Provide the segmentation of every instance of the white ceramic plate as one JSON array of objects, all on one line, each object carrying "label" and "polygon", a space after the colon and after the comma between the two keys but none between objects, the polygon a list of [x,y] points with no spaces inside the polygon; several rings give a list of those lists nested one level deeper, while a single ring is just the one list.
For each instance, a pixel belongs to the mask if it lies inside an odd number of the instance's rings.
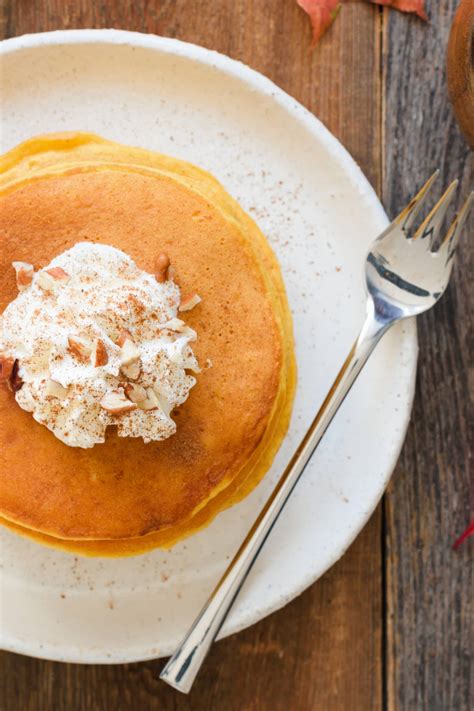
[{"label": "white ceramic plate", "polygon": [[[349,155],[316,118],[267,79],[234,60],[199,47],[169,39],[111,30],[46,33],[4,41],[2,49],[3,100],[2,135],[5,150],[38,133],[79,129],[96,132],[108,138],[161,151],[195,163],[212,172],[255,219],[267,235],[282,265],[295,323],[299,384],[291,429],[267,478],[247,500],[223,514],[206,530],[172,549],[124,560],[84,559],[47,549],[2,531],[1,630],[5,649],[49,659],[93,663],[131,662],[171,653],[234,552],[329,387],[357,333],[364,311],[363,261],[367,246],[387,221],[373,190]],[[287,603],[325,572],[342,555],[367,520],[382,495],[402,445],[413,396],[417,349],[414,323],[408,323],[387,335],[343,406],[267,543],[223,630],[224,636],[242,629]]]}]

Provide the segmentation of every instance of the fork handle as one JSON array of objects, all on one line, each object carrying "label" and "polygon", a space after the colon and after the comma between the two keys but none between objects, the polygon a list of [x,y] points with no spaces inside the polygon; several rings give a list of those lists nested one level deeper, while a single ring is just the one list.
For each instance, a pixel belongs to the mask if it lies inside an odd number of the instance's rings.
[{"label": "fork handle", "polygon": [[393,322],[377,311],[373,301],[369,296],[365,322],[359,335],[315,418],[239,549],[178,648],[161,672],[160,678],[181,692],[188,693],[198,672],[230,609],[272,528],[320,441],[345,397],[380,339]]}]

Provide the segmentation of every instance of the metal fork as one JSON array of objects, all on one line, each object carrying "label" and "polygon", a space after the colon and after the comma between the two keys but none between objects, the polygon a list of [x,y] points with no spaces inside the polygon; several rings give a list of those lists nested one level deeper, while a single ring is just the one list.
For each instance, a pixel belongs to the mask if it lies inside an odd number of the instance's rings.
[{"label": "metal fork", "polygon": [[437,170],[410,203],[373,243],[366,258],[365,271],[368,296],[365,322],[358,337],[314,420],[262,510],[224,574],[175,653],[163,669],[160,678],[183,693],[188,692],[239,591],[273,526],[321,439],[341,404],[378,342],[390,327],[400,320],[417,315],[431,308],[440,298],[446,289],[451,273],[456,248],[462,228],[473,202],[474,193],[471,193],[437,249],[443,221],[457,185],[457,179],[453,182],[419,227],[414,231],[414,223],[429,190],[438,175]]}]

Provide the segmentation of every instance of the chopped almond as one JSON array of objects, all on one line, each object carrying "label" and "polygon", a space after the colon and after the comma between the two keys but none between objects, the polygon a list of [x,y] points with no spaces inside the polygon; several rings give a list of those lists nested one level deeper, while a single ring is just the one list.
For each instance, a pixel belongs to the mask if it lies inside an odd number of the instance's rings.
[{"label": "chopped almond", "polygon": [[64,270],[60,267],[54,267],[44,270],[44,271],[52,277],[56,281],[66,282],[70,280],[70,275]]},{"label": "chopped almond", "polygon": [[122,347],[127,340],[133,340],[132,337],[131,333],[127,330],[126,329],[122,329],[119,335],[119,337],[117,341],[117,346]]},{"label": "chopped almond", "polygon": [[108,354],[104,343],[102,339],[96,339],[94,344],[94,348],[92,354],[92,362],[95,367],[105,366],[108,362]]},{"label": "chopped almond", "polygon": [[107,393],[102,399],[100,403],[101,407],[111,414],[116,415],[122,414],[136,409],[137,405],[126,397],[123,391]]},{"label": "chopped almond", "polygon": [[187,326],[185,322],[178,318],[173,318],[168,321],[160,325],[161,330],[167,330],[189,336],[196,337],[196,333],[188,326]]},{"label": "chopped almond", "polygon": [[129,331],[125,329],[123,329],[120,334],[117,343],[121,348],[119,356],[121,364],[121,372],[128,378],[135,381],[139,376],[141,371],[140,358],[140,353],[132,339],[132,337]]},{"label": "chopped almond", "polygon": [[160,392],[155,387],[154,391],[158,401],[160,408],[165,415],[169,417],[172,409],[171,405],[167,398]]},{"label": "chopped almond", "polygon": [[139,360],[137,360],[129,364],[121,366],[121,371],[128,379],[132,380],[136,380],[140,376],[141,370],[141,364]]},{"label": "chopped almond", "polygon": [[147,393],[144,387],[135,383],[128,383],[124,389],[126,395],[128,399],[135,403],[139,403],[147,399]]},{"label": "chopped almond", "polygon": [[68,393],[68,388],[62,386],[59,382],[49,379],[46,384],[45,392],[46,396],[62,399],[66,398]]},{"label": "chopped almond", "polygon": [[0,354],[0,382],[4,383],[9,381],[12,375],[14,368],[15,363],[15,359],[5,354]]},{"label": "chopped almond", "polygon": [[36,278],[36,282],[43,290],[50,292],[54,292],[58,285],[69,281],[70,277],[61,267],[54,267],[49,269],[38,272]]},{"label": "chopped almond", "polygon": [[181,299],[181,302],[178,310],[181,312],[188,311],[192,310],[195,306],[197,306],[202,300],[197,293],[193,293]]},{"label": "chopped almond", "polygon": [[158,399],[154,390],[149,386],[146,390],[146,399],[138,403],[138,407],[143,410],[149,411],[150,410],[158,409],[160,405]]},{"label": "chopped almond", "polygon": [[159,392],[155,388],[148,387],[146,390],[146,399],[137,403],[139,408],[146,411],[160,409],[168,418],[172,408],[167,399]]},{"label": "chopped almond", "polygon": [[173,318],[161,325],[161,328],[166,329],[173,331],[180,332],[187,327],[186,326],[185,322],[178,318]]},{"label": "chopped almond", "polygon": [[90,358],[92,354],[94,345],[91,339],[85,334],[78,334],[80,335],[68,336],[68,351],[82,362],[87,362]]},{"label": "chopped almond", "polygon": [[170,260],[167,254],[161,252],[155,260],[154,274],[157,282],[162,283],[166,282],[169,278]]},{"label": "chopped almond", "polygon": [[39,271],[36,278],[36,283],[45,291],[49,292],[53,292],[55,288],[56,284],[53,278],[44,271]]},{"label": "chopped almond", "polygon": [[16,261],[11,263],[16,273],[16,283],[19,291],[22,291],[28,287],[32,282],[34,274],[34,268],[31,264],[24,262]]},{"label": "chopped almond", "polygon": [[127,339],[121,348],[120,353],[120,359],[121,365],[128,365],[139,360],[140,356],[140,352],[132,340]]}]

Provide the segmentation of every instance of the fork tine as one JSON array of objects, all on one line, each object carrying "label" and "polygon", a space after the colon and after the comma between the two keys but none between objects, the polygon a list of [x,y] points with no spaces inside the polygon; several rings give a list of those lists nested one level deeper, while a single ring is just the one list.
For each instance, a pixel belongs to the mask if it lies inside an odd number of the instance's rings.
[{"label": "fork tine", "polygon": [[439,234],[447,210],[457,187],[459,181],[457,179],[453,181],[422,223],[415,232],[414,239],[419,239],[423,240],[429,237],[429,246],[432,247]]},{"label": "fork tine", "polygon": [[437,178],[441,170],[437,169],[426,182],[416,195],[402,212],[395,218],[395,222],[399,224],[404,232],[406,232],[411,229],[417,216],[431,187]]},{"label": "fork tine", "polygon": [[463,206],[452,223],[439,249],[439,253],[446,255],[446,264],[453,258],[462,229],[467,219],[470,210],[474,202],[474,192],[471,192],[468,196]]}]

